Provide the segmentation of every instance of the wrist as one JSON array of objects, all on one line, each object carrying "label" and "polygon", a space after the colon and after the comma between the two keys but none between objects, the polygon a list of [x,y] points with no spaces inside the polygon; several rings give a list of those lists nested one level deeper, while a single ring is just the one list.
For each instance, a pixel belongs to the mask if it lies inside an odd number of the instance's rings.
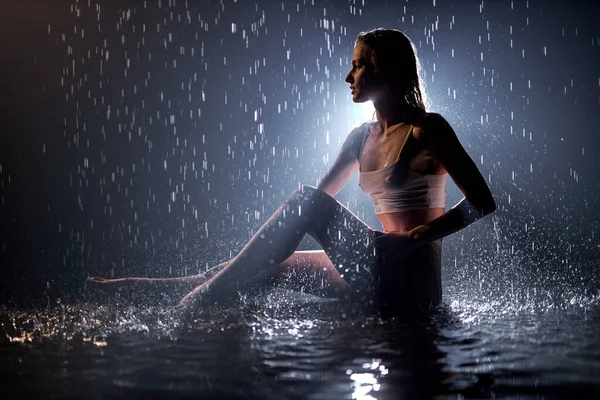
[{"label": "wrist", "polygon": [[409,237],[418,245],[427,242],[427,233],[430,229],[430,227],[426,225],[421,225],[414,228],[408,232]]}]

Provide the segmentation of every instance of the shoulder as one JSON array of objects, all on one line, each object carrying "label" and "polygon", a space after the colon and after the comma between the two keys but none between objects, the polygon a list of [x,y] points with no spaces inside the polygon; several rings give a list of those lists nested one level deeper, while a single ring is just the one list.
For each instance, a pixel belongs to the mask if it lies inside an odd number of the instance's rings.
[{"label": "shoulder", "polygon": [[453,135],[454,133],[450,125],[444,117],[437,113],[424,113],[418,117],[413,135],[418,139],[429,144],[434,145],[443,143],[448,137]]},{"label": "shoulder", "polygon": [[342,151],[346,154],[350,156],[358,159],[361,148],[364,140],[366,136],[369,132],[371,122],[366,122],[354,127],[348,135],[342,147]]},{"label": "shoulder", "polygon": [[362,140],[369,132],[371,124],[371,122],[366,122],[354,127],[349,134],[347,138],[347,140],[354,142],[358,141],[362,142]]},{"label": "shoulder", "polygon": [[353,128],[350,134],[351,135],[359,137],[363,137],[367,135],[368,134],[373,123],[371,122],[365,122]]},{"label": "shoulder", "polygon": [[416,119],[415,125],[421,133],[425,134],[439,132],[446,129],[449,125],[447,121],[441,114],[437,113],[429,113],[425,112]]}]

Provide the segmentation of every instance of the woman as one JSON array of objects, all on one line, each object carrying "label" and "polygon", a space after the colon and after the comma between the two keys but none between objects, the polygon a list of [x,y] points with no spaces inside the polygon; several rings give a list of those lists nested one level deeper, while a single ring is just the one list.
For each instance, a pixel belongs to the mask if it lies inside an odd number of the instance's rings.
[{"label": "woman", "polygon": [[[496,206],[490,190],[477,167],[462,146],[452,128],[441,115],[426,112],[419,74],[419,63],[413,43],[401,31],[380,29],[359,34],[352,56],[352,68],[344,80],[351,85],[353,102],[360,103],[372,100],[376,111],[376,121],[363,124],[349,134],[331,168],[323,177],[317,187],[303,186],[293,192],[236,256],[213,269],[210,277],[203,275],[161,281],[197,282],[205,280],[183,298],[179,304],[184,307],[195,306],[200,301],[221,301],[252,285],[258,277],[262,278],[292,271],[303,271],[305,276],[312,276],[312,285],[345,292],[365,304],[383,311],[396,311],[412,307],[439,303],[441,299],[441,258],[442,238],[461,229],[495,210]],[[376,213],[383,227],[383,232],[373,230],[332,197],[345,185],[358,169],[360,186],[374,201]],[[449,174],[465,197],[454,207],[445,213],[445,184]],[[314,237],[324,250],[308,252],[295,251],[306,232]],[[100,278],[89,278],[96,282],[109,282]]]}]

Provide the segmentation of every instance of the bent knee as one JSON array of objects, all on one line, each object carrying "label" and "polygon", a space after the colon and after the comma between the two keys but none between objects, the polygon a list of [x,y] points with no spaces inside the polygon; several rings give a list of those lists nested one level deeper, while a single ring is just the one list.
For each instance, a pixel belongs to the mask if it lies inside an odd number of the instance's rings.
[{"label": "bent knee", "polygon": [[313,201],[317,201],[325,199],[323,198],[328,198],[333,199],[330,195],[323,191],[313,186],[309,185],[301,185],[300,187],[294,190],[290,196],[290,199],[296,200]]}]

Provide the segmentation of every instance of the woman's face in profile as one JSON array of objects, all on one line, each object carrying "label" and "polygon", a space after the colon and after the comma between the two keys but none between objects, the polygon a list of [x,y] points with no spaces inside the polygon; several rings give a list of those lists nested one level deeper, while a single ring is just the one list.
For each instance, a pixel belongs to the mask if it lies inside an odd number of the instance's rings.
[{"label": "woman's face in profile", "polygon": [[352,92],[352,98],[355,103],[360,103],[376,99],[382,90],[384,90],[386,85],[379,75],[374,72],[367,61],[366,50],[366,46],[361,42],[357,40],[352,57],[352,68],[344,80],[350,84]]}]

